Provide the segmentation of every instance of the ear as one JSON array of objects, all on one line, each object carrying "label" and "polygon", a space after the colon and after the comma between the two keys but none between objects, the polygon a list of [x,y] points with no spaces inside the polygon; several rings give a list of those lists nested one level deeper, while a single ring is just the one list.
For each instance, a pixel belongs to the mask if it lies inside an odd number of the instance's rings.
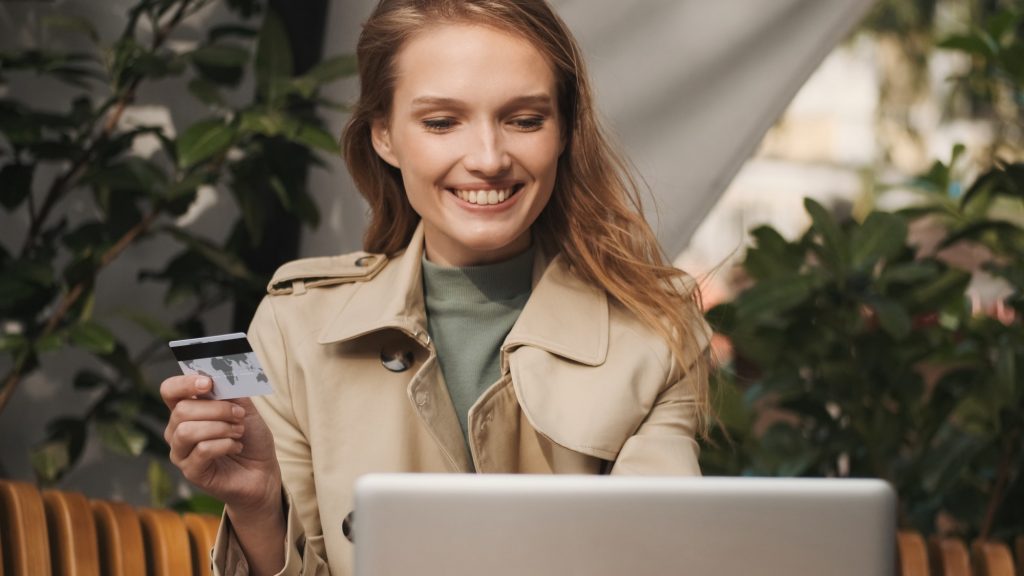
[{"label": "ear", "polygon": [[371,128],[371,136],[372,144],[377,154],[387,163],[396,168],[400,168],[399,161],[395,154],[392,146],[390,132],[388,127],[386,118],[382,117],[378,117],[373,120]]}]

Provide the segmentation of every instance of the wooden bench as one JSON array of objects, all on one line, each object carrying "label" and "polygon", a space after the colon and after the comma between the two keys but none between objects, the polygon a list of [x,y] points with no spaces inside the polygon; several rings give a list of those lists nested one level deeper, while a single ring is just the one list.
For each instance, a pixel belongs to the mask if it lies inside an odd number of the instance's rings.
[{"label": "wooden bench", "polygon": [[[86,499],[82,494],[52,490],[40,491],[31,484],[0,480],[0,576],[210,576],[210,552],[217,534],[219,518],[210,515],[180,514],[168,510],[133,507],[123,503]],[[960,539],[933,537],[926,539],[916,532],[900,531],[897,536],[897,576],[1024,576],[1024,534],[1015,538],[1013,552],[1008,544],[996,541],[976,541],[968,545]]]},{"label": "wooden bench", "polygon": [[35,486],[25,483],[0,480],[0,576],[210,576],[210,552],[217,533],[219,517],[187,513],[183,515],[168,510],[132,507],[127,504],[97,500],[90,501],[82,494],[52,490],[39,491]]}]

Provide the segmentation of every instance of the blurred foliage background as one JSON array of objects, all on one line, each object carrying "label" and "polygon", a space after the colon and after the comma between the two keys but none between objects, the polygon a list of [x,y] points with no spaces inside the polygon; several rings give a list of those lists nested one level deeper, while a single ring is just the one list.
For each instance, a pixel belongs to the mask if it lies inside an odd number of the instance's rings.
[{"label": "blurred foliage background", "polygon": [[[1024,185],[1024,122],[1024,18],[1016,3],[992,1],[889,1],[881,2],[865,23],[866,31],[900,53],[901,73],[883,78],[881,114],[893,117],[907,127],[915,90],[926,87],[930,56],[940,51],[957,53],[966,63],[964,74],[948,79],[956,85],[944,109],[945,120],[980,119],[995,128],[985,149],[968,150],[959,145],[917,178],[894,185],[873,184],[861,210],[836,215],[811,198],[803,203],[813,225],[800,237],[789,241],[769,225],[756,228],[738,274],[739,296],[708,311],[711,322],[729,341],[731,357],[714,378],[719,423],[701,461],[708,474],[886,478],[900,494],[900,524],[923,532],[999,538],[1024,532]],[[979,309],[968,287],[979,280],[999,288],[999,300],[989,309]],[[898,194],[898,208],[886,210],[886,197]],[[940,23],[939,13],[956,16]]]},{"label": "blurred foliage background", "polygon": [[[23,99],[0,97],[0,203],[7,214],[27,219],[26,233],[15,249],[0,248],[0,347],[7,369],[0,385],[0,412],[29,374],[46,363],[62,361],[58,351],[74,347],[94,357],[65,386],[91,391],[93,400],[78,413],[49,422],[47,441],[32,448],[32,466],[41,485],[56,483],[76,465],[90,435],[98,435],[105,449],[120,454],[150,457],[149,480],[152,503],[163,506],[175,498],[162,432],[169,413],[157,394],[157,382],[146,368],[169,340],[205,335],[208,312],[218,307],[233,307],[233,328],[244,331],[274,268],[297,256],[300,228],[317,225],[319,216],[305,183],[309,169],[323,164],[318,155],[339,153],[336,137],[325,129],[319,112],[344,107],[319,96],[320,87],[355,72],[353,56],[320,57],[326,2],[310,2],[299,8],[253,0],[230,0],[226,4],[235,20],[213,26],[194,44],[175,42],[180,29],[217,3],[210,0],[141,0],[130,8],[120,36],[102,39],[91,22],[52,9],[42,23],[72,42],[0,53],[0,86],[15,83],[29,75],[49,77],[65,85],[67,97],[62,109],[42,109]],[[186,307],[188,311],[170,325],[145,309],[122,313],[149,334],[146,342],[126,341],[93,313],[99,279],[118,258],[157,237],[169,238],[180,248],[165,261],[153,262],[136,280],[165,286],[165,306]],[[175,133],[166,126],[126,123],[126,114],[147,84],[170,80],[181,82],[208,114]],[[237,220],[222,223],[230,231],[225,242],[216,243],[177,224],[204,191],[211,188],[227,191],[237,206]],[[88,210],[62,210],[72,199],[87,204]],[[247,78],[252,91],[238,90]]]}]

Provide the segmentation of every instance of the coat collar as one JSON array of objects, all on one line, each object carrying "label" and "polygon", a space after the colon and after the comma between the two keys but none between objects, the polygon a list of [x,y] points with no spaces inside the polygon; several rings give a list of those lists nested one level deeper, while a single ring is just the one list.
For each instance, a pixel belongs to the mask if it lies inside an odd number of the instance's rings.
[{"label": "coat collar", "polygon": [[[518,346],[532,346],[583,364],[595,366],[604,362],[608,349],[609,315],[607,296],[604,290],[590,285],[571,272],[559,254],[548,263],[541,250],[536,250],[531,296],[502,346],[502,352],[513,352]],[[322,331],[317,341],[321,344],[343,342],[384,329],[402,330],[425,343],[427,327],[422,285],[423,224],[419,223],[406,250],[397,254],[372,281],[354,285],[354,293]]]}]

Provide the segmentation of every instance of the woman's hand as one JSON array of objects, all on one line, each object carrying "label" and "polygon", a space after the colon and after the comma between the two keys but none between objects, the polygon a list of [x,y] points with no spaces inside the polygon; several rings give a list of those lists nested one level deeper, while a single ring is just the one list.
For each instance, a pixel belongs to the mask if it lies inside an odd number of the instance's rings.
[{"label": "woman's hand", "polygon": [[215,400],[200,398],[211,390],[212,383],[208,377],[188,375],[168,378],[161,384],[160,393],[171,414],[164,436],[170,447],[170,459],[190,482],[226,504],[230,511],[248,516],[281,509],[281,473],[275,453],[272,434],[249,399]]}]

